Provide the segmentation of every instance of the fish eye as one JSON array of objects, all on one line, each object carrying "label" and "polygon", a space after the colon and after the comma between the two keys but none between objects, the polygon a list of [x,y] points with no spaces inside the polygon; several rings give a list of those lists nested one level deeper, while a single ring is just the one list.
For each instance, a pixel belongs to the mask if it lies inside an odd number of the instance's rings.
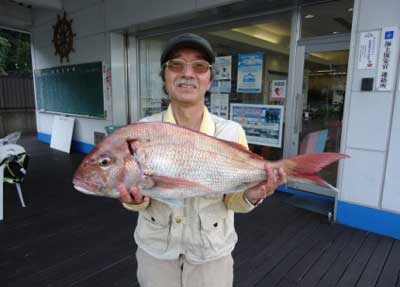
[{"label": "fish eye", "polygon": [[106,167],[111,163],[111,159],[108,157],[103,157],[105,158],[101,158],[98,162],[99,166],[102,167]]}]

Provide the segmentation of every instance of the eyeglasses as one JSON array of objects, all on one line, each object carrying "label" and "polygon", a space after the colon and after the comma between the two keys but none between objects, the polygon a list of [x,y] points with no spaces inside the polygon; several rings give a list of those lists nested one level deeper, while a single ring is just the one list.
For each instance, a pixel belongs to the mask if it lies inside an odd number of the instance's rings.
[{"label": "eyeglasses", "polygon": [[179,73],[183,72],[186,66],[191,66],[192,69],[194,73],[198,74],[202,74],[207,72],[212,66],[207,61],[203,60],[195,60],[191,62],[187,62],[183,60],[177,59],[168,60],[165,64],[168,69],[172,72]]}]

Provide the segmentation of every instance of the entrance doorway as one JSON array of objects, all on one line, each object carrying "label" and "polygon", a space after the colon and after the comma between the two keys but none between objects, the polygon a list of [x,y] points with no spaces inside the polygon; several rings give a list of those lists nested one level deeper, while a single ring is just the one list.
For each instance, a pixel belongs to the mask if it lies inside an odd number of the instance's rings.
[{"label": "entrance doorway", "polygon": [[[335,37],[318,37],[302,41],[298,43],[296,55],[296,74],[294,91],[296,96],[294,117],[293,142],[291,154],[298,154],[328,152],[339,152],[341,136],[343,111],[345,99],[346,82],[349,52],[349,35],[342,35]],[[289,182],[288,186],[294,188],[319,194],[335,197],[338,171],[338,163],[334,163],[323,170],[319,175],[326,180],[332,187],[323,187],[319,185],[295,180]]]}]

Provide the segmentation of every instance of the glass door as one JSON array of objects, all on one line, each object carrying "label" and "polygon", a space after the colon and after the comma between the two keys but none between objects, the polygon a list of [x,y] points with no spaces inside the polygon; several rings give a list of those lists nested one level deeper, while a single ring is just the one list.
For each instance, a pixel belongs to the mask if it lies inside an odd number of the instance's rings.
[{"label": "glass door", "polygon": [[[335,41],[331,38],[319,38],[301,42],[298,44],[296,56],[296,76],[294,80],[295,102],[295,111],[293,129],[293,138],[292,155],[297,154],[328,152],[339,152],[342,127],[343,107],[344,107],[349,49],[349,43],[346,36],[342,36]],[[323,170],[319,175],[329,183],[332,187],[324,187],[306,182],[293,180],[288,183],[289,187],[324,195],[335,197],[336,193],[335,189],[338,171],[338,163],[334,163]]]}]

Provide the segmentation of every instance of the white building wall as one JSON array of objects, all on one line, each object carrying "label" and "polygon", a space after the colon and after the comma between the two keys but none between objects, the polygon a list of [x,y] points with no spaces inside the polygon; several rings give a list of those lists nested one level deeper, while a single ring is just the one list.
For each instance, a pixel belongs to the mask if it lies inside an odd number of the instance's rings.
[{"label": "white building wall", "polygon": [[[344,152],[352,157],[343,162],[341,174],[342,182],[339,200],[364,206],[396,212],[400,212],[400,155],[399,151],[400,143],[400,106],[396,89],[385,92],[377,91],[375,87],[378,80],[377,69],[365,70],[358,69],[358,56],[360,33],[365,31],[380,30],[386,27],[400,26],[400,18],[396,15],[400,8],[400,1],[394,0],[377,1],[373,0],[356,0],[355,8],[358,6],[353,33],[355,33],[355,41],[352,45],[354,54],[353,62],[349,63],[349,73],[351,73],[350,93],[346,96],[348,103],[346,109],[346,132],[343,139]],[[361,91],[361,80],[365,77],[374,77],[374,90],[370,92]],[[392,55],[392,60],[395,67],[396,83],[398,78],[399,53]],[[396,108],[393,107],[396,101]]]},{"label": "white building wall", "polygon": [[[137,86],[127,86],[123,69],[124,54],[122,50],[123,39],[121,34],[110,33],[115,30],[126,29],[134,25],[163,18],[176,16],[208,8],[231,3],[238,1],[226,0],[211,1],[207,0],[175,0],[169,1],[157,0],[143,1],[121,0],[90,0],[86,1],[74,0],[63,0],[63,8],[67,14],[68,19],[73,19],[72,27],[77,36],[73,39],[75,52],[69,54],[69,63],[60,63],[59,56],[53,54],[55,50],[52,42],[53,28],[57,20],[57,14],[62,15],[62,11],[52,11],[40,9],[33,9],[32,50],[34,69],[43,69],[57,66],[102,61],[106,68],[110,68],[112,76],[112,95],[108,97],[106,91],[104,100],[107,120],[85,118],[76,116],[75,126],[73,138],[76,141],[90,144],[94,143],[94,131],[104,132],[104,127],[108,125],[120,125],[128,123],[128,113],[131,120],[138,120],[137,107],[127,107],[128,103],[138,105],[138,96],[134,94],[137,90]],[[54,114],[37,112],[37,131],[51,136]],[[136,43],[131,42],[128,57],[132,51],[136,51]],[[131,95],[128,102],[126,91],[127,87]],[[130,83],[137,82],[130,74]],[[136,67],[129,67],[130,71],[134,71]]]},{"label": "white building wall", "polygon": [[[53,27],[57,20],[57,14],[63,16],[61,11],[33,10],[32,44],[34,69],[44,69],[59,66],[101,61],[108,67],[110,66],[110,53],[109,44],[110,38],[109,34],[105,32],[105,14],[103,1],[99,0],[93,1],[81,1],[71,0],[63,2],[68,19],[73,19],[72,25],[73,31],[76,35],[74,38],[74,46],[75,52],[71,52],[69,56],[69,64],[65,60],[61,65],[59,56],[54,54],[55,50],[52,42],[53,34]],[[93,131],[99,131],[104,132],[104,127],[111,124],[112,115],[111,102],[110,98],[105,97],[105,108],[109,120],[104,120],[76,117],[73,139],[77,141],[92,144],[94,143]],[[40,132],[51,136],[54,114],[37,112],[37,127],[39,134]]]},{"label": "white building wall", "polygon": [[399,88],[396,93],[391,131],[391,136],[389,144],[386,170],[384,188],[382,199],[382,208],[386,209],[391,211],[400,212],[400,78],[398,81],[398,86]]}]

